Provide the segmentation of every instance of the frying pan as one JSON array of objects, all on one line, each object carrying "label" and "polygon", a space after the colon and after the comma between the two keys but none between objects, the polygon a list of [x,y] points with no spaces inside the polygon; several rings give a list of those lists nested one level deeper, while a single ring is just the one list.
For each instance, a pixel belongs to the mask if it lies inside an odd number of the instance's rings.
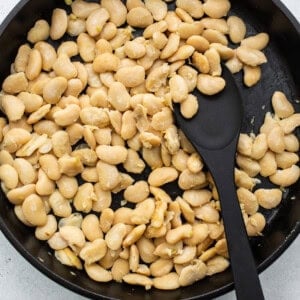
[{"label": "frying pan", "polygon": [[[265,52],[270,62],[262,67],[262,78],[258,85],[250,89],[245,88],[242,83],[242,74],[238,74],[234,77],[241,88],[245,113],[241,132],[257,132],[263,121],[265,113],[271,110],[270,101],[272,95],[275,90],[282,90],[291,99],[297,112],[300,112],[300,107],[296,100],[300,93],[300,56],[300,25],[281,3],[277,0],[231,0],[232,6],[231,14],[236,14],[243,18],[247,25],[248,34],[253,34],[264,31],[269,33],[271,37],[271,42]],[[145,299],[149,300],[154,299],[207,299],[223,294],[233,288],[233,282],[230,269],[198,282],[191,286],[172,291],[161,291],[153,289],[147,292],[142,288],[112,282],[103,284],[92,281],[84,272],[73,270],[60,264],[49,252],[49,248],[46,244],[35,239],[33,230],[25,226],[18,221],[14,214],[12,205],[6,200],[5,196],[1,190],[0,197],[0,228],[6,237],[19,252],[24,257],[34,266],[50,278],[62,285],[89,298],[134,300]],[[300,181],[284,192],[283,200],[279,207],[270,211],[260,210],[266,217],[267,223],[263,236],[251,239],[252,248],[259,272],[268,267],[275,259],[279,257],[297,236],[300,230]],[[51,10],[56,7],[64,7],[64,0],[22,0],[13,10],[0,27],[0,83],[9,74],[10,64],[14,59],[19,46],[26,41],[26,34],[37,19],[44,18],[50,21]],[[171,185],[165,188],[172,195],[176,192]],[[272,187],[265,179],[259,187]]]}]

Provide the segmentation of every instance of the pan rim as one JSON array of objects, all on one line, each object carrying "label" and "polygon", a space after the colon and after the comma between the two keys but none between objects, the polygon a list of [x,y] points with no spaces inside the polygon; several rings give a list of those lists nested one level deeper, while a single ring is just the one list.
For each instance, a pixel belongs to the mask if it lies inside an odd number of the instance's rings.
[{"label": "pan rim", "polygon": [[[0,230],[13,247],[34,267],[47,277],[63,287],[68,289],[81,295],[87,297],[116,300],[119,299],[102,295],[86,289],[66,279],[54,272],[40,261],[37,257],[33,256],[18,240],[12,233],[0,214]],[[292,243],[298,236],[300,232],[300,221],[297,221],[294,227],[286,237],[284,242],[279,245],[278,248],[261,263],[257,267],[258,273],[260,273],[267,269],[270,265],[276,261]],[[19,12],[30,0],[20,0],[12,9],[0,25],[0,36],[3,34],[9,24],[16,16]],[[271,0],[277,9],[284,14],[291,23],[300,39],[300,24],[288,9],[282,1],[278,0]],[[220,296],[234,289],[234,283],[231,282],[219,288],[201,295],[201,299],[210,298]],[[198,299],[199,296],[194,296],[185,299]]]}]

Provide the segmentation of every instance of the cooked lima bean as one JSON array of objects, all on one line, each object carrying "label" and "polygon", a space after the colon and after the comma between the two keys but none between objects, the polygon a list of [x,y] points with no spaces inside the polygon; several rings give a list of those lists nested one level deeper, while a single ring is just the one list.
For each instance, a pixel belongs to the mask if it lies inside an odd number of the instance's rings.
[{"label": "cooked lima bean", "polygon": [[[195,116],[204,103],[193,94],[196,87],[204,95],[215,95],[227,86],[222,74],[223,62],[232,73],[243,72],[244,85],[251,88],[263,77],[263,64],[268,62],[263,50],[269,42],[269,35],[263,32],[248,37],[245,22],[230,12],[230,0],[175,0],[173,11],[167,9],[169,0],[102,0],[98,3],[82,0],[69,1],[70,9],[53,9],[50,24],[42,19],[33,22],[27,36],[28,44],[20,45],[8,76],[3,80],[0,98],[0,107],[5,116],[0,119],[0,172],[1,188],[14,208],[15,216],[27,226],[34,227],[36,239],[47,241],[59,262],[86,272],[91,279],[100,282],[116,281],[142,286],[146,289],[153,287],[164,290],[173,290],[225,270],[229,265],[229,257],[217,187],[199,155],[173,118],[173,104],[179,105],[182,116],[188,119]],[[265,218],[259,208],[272,209],[280,205],[284,188],[296,183],[300,176],[298,161],[299,140],[293,131],[300,125],[300,114],[295,112],[292,101],[282,92],[276,90],[271,99],[274,114],[268,112],[258,132],[240,134],[235,161],[238,167],[234,171],[237,193],[248,235],[253,236],[261,235],[266,224]],[[165,191],[169,184],[177,184],[182,192],[175,197]],[[258,173],[276,186],[268,189],[259,185]],[[238,45],[235,50],[229,41]],[[140,174],[139,180],[132,174]]]}]

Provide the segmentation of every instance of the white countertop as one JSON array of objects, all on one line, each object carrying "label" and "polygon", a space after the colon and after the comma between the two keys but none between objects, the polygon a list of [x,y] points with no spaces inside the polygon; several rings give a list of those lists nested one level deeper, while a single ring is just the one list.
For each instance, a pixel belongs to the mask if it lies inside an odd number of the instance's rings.
[{"label": "white countertop", "polygon": [[[0,231],[0,300],[33,300],[42,298],[44,300],[63,300],[67,299],[78,300],[84,300],[85,298],[75,294],[52,281],[34,268],[14,249]],[[282,256],[265,271],[260,276],[266,299],[279,300],[287,299],[292,300],[300,299],[300,257],[299,253],[300,245],[300,237],[298,237]],[[19,0],[0,0],[0,23],[18,1]],[[300,20],[300,7],[299,0],[282,0],[295,16]],[[234,291],[218,298],[218,300],[230,300],[235,298]]]}]

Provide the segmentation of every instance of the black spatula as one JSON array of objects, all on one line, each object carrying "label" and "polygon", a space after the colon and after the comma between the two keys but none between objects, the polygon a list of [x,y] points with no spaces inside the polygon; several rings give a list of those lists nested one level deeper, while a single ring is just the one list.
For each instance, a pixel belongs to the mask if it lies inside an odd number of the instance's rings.
[{"label": "black spatula", "polygon": [[178,105],[174,106],[174,111],[178,125],[189,139],[192,143],[203,159],[212,175],[217,188],[220,200],[227,242],[229,251],[237,298],[240,300],[260,300],[264,298],[255,263],[249,243],[236,193],[236,189],[234,183],[234,169],[236,148],[240,130],[243,115],[242,102],[239,92],[232,75],[227,68],[223,67],[223,72],[222,76],[226,81],[226,88],[220,93],[213,96],[208,96],[200,94],[196,89],[194,93],[197,97],[199,102],[199,111],[192,119],[188,120],[183,117],[180,113],[180,109]]}]

